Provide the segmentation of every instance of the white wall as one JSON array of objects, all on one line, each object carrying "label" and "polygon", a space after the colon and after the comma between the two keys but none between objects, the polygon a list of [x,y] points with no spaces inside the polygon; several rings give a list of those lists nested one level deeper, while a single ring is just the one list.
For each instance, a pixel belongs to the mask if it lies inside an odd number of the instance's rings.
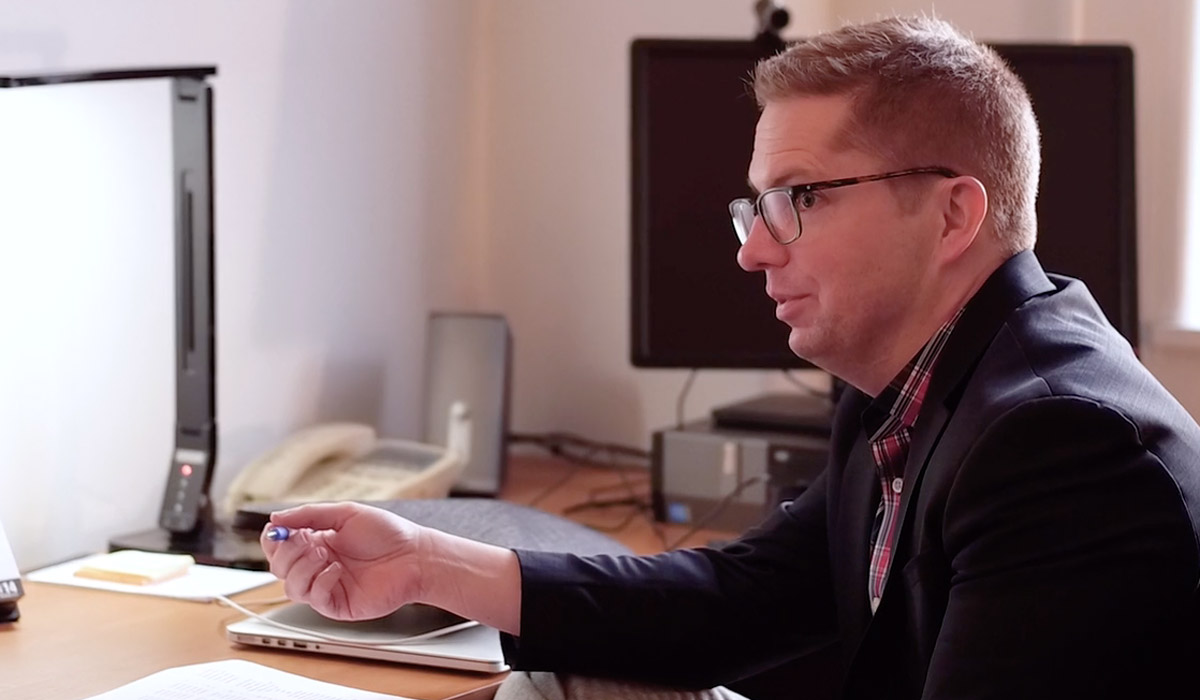
[{"label": "white wall", "polygon": [[[686,370],[638,370],[629,363],[629,43],[633,38],[658,36],[750,38],[756,30],[750,2],[683,0],[660,1],[506,0],[489,3],[488,152],[489,300],[507,312],[515,333],[514,428],[527,431],[570,430],[598,439],[649,447],[649,432],[675,423],[675,403],[686,378]],[[704,417],[713,405],[749,397],[781,381],[780,377],[757,371],[701,371],[685,404],[688,419]],[[789,2],[794,19],[787,32],[801,35],[825,24],[823,2]]]},{"label": "white wall", "polygon": [[[215,494],[248,459],[287,432],[320,419],[350,418],[379,424],[393,436],[417,435],[424,317],[429,308],[472,308],[482,296],[480,169],[474,65],[480,60],[476,3],[460,0],[322,2],[303,0],[185,2],[181,0],[50,0],[36,3],[0,0],[0,73],[153,65],[215,64],[217,285],[219,458]],[[130,357],[109,357],[107,370],[130,378],[119,391],[97,390],[84,402],[29,406],[33,378],[53,375],[53,350],[40,360],[14,356],[14,345],[0,343],[0,367],[32,362],[4,375],[26,383],[0,391],[0,415],[23,414],[30,420],[0,423],[0,440],[10,455],[39,455],[43,461],[0,459],[0,512],[23,569],[101,547],[111,534],[153,526],[168,463],[170,440],[160,426],[117,420],[106,444],[85,445],[104,469],[90,471],[53,446],[80,436],[38,423],[34,408],[63,426],[90,424],[99,405],[115,415],[153,395],[173,419],[173,404],[162,398],[162,373],[133,366]],[[147,265],[147,254],[106,259],[118,277]],[[52,326],[61,311],[24,298]],[[163,338],[145,337],[142,341],[159,347]],[[81,528],[80,510],[93,514]]]}]

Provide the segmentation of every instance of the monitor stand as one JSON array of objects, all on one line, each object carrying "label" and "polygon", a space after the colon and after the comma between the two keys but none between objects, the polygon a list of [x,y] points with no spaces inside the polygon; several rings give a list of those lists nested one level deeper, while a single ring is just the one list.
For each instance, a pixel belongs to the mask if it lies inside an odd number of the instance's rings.
[{"label": "monitor stand", "polygon": [[793,393],[768,393],[742,401],[714,408],[712,412],[713,423],[716,427],[830,435],[834,401],[828,398],[806,396]]}]

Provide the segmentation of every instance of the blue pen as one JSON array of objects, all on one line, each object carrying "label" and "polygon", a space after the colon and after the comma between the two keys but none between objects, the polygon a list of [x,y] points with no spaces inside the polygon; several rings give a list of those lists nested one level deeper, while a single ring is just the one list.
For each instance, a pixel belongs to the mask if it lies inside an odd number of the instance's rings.
[{"label": "blue pen", "polygon": [[285,541],[290,537],[290,532],[289,528],[282,526],[272,526],[267,532],[267,539],[274,541]]}]

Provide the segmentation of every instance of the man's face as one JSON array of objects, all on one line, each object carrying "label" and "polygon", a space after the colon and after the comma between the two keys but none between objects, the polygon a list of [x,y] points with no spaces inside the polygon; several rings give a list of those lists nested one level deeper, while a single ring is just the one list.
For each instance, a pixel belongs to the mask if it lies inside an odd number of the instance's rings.
[{"label": "man's face", "polygon": [[[929,272],[938,229],[938,211],[924,204],[903,208],[886,182],[873,182],[812,193],[801,199],[802,236],[785,247],[774,240],[759,217],[738,254],[739,264],[748,271],[765,271],[766,293],[777,302],[776,316],[790,327],[789,346],[796,354],[854,383],[856,376],[872,376],[887,359],[883,347],[910,327],[933,291]],[[834,149],[835,137],[850,111],[848,97],[795,97],[766,105],[758,123],[749,178],[755,190],[880,173],[893,169],[929,165],[924,163],[883,164],[879,159],[859,151]]]}]

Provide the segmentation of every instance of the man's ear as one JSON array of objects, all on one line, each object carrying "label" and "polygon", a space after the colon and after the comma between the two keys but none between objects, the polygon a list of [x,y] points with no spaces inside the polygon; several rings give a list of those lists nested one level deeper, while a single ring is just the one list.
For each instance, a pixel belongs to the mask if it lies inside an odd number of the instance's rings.
[{"label": "man's ear", "polygon": [[944,262],[953,262],[962,256],[973,244],[981,232],[988,210],[988,195],[985,187],[978,179],[968,176],[960,176],[943,184],[946,188],[943,201],[943,228],[940,243],[940,256]]}]

